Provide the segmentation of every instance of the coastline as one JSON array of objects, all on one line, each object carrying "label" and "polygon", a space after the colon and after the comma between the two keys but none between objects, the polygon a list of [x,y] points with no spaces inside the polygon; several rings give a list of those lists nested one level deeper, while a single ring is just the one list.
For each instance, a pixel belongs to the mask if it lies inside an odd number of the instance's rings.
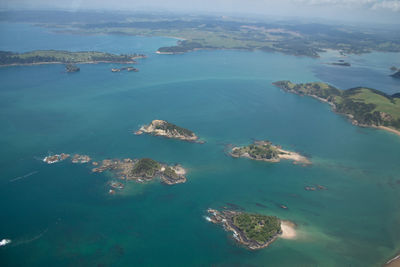
[{"label": "coastline", "polygon": [[284,91],[286,92],[293,93],[300,96],[309,96],[318,100],[324,103],[328,104],[332,107],[332,111],[338,114],[342,115],[346,117],[350,120],[352,124],[361,127],[366,127],[378,129],[390,132],[400,136],[400,130],[396,130],[392,128],[385,126],[379,125],[381,126],[374,125],[359,124],[358,121],[354,120],[352,115],[351,114],[341,113],[336,111],[336,105],[333,103],[327,100],[322,98],[315,95],[307,94],[300,94],[294,91],[288,90],[278,86],[280,88]]},{"label": "coastline", "polygon": [[400,254],[398,254],[398,255],[386,262],[383,266],[392,267],[400,267]]},{"label": "coastline", "polygon": [[383,130],[391,132],[399,136],[400,136],[400,131],[398,130],[393,129],[385,126],[376,126],[372,128],[377,128]]}]

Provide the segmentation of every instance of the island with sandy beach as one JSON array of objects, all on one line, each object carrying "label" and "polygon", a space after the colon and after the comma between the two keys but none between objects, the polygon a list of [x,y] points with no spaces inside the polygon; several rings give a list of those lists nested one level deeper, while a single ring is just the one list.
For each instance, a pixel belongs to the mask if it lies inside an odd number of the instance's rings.
[{"label": "island with sandy beach", "polygon": [[305,95],[313,97],[323,102],[330,104],[333,110],[338,113],[347,116],[353,124],[363,127],[369,127],[382,129],[400,135],[400,93],[389,95],[377,90],[363,87],[358,87],[345,90],[341,90],[325,83],[319,82],[306,83],[296,84],[289,81],[280,81],[272,83],[287,92],[294,93],[300,95]]},{"label": "island with sandy beach", "polygon": [[239,158],[240,157],[248,158],[254,160],[264,161],[271,162],[278,162],[281,160],[292,160],[296,164],[301,164],[306,165],[311,164],[310,160],[304,156],[298,153],[290,151],[284,150],[279,146],[273,145],[268,139],[263,141],[254,141],[254,143],[247,146],[237,147],[233,147],[229,154],[233,157]]},{"label": "island with sandy beach", "polygon": [[294,228],[294,224],[288,221],[283,221],[276,217],[272,216],[235,211],[231,210],[224,210],[220,211],[213,209],[208,209],[207,211],[209,215],[205,219],[215,224],[219,224],[223,226],[225,230],[233,232],[233,236],[236,241],[250,249],[254,250],[267,247],[279,237],[288,239],[292,239],[296,238],[296,232]]},{"label": "island with sandy beach", "polygon": [[177,139],[185,141],[201,143],[204,143],[204,141],[199,140],[199,138],[195,133],[190,130],[181,127],[166,121],[162,120],[153,120],[150,124],[142,126],[139,130],[135,132],[136,135],[147,134],[156,136],[160,136],[173,139]]}]

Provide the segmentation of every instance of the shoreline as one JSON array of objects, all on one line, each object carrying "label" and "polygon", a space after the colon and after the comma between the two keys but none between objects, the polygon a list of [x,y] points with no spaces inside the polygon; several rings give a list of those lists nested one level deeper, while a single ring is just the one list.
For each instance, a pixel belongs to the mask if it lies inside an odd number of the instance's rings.
[{"label": "shoreline", "polygon": [[396,130],[389,127],[383,126],[371,126],[371,127],[383,130],[394,133],[395,134],[399,136],[400,136],[400,130]]},{"label": "shoreline", "polygon": [[384,263],[383,267],[384,266],[393,267],[399,267],[400,265],[400,254],[398,254],[398,255]]},{"label": "shoreline", "polygon": [[296,224],[290,221],[285,220],[281,220],[281,225],[282,233],[280,236],[280,238],[287,239],[296,239],[297,237]]}]

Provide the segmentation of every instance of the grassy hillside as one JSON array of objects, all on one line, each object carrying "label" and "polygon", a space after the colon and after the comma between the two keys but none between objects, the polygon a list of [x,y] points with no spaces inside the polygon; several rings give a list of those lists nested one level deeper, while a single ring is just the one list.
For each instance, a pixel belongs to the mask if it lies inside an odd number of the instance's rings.
[{"label": "grassy hillside", "polygon": [[302,95],[308,95],[320,98],[332,104],[335,111],[342,114],[349,115],[355,123],[368,126],[385,126],[396,130],[400,130],[400,99],[398,94],[392,95],[388,95],[380,91],[373,89],[361,87],[344,90],[340,90],[330,85],[319,82],[300,84],[295,84],[288,81],[281,81],[273,83],[277,86],[289,92],[290,92]]}]

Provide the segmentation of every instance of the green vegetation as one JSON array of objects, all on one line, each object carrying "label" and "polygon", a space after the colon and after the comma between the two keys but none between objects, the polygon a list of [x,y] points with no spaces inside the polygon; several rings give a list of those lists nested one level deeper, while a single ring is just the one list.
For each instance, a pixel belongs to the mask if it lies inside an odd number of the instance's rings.
[{"label": "green vegetation", "polygon": [[279,152],[276,146],[274,146],[268,141],[264,141],[260,142],[257,142],[253,144],[232,150],[232,155],[240,157],[242,155],[246,153],[248,153],[251,158],[258,159],[266,159],[268,160],[279,159]]},{"label": "green vegetation", "polygon": [[177,175],[176,173],[171,167],[167,166],[166,166],[164,171],[163,174],[168,177],[174,179],[180,178],[179,177],[178,173]]},{"label": "green vegetation", "polygon": [[277,217],[273,216],[269,216],[256,214],[242,213],[237,213],[233,218],[233,224],[237,227],[242,231],[243,231],[248,239],[256,241],[261,244],[265,243],[275,236],[281,232],[281,225],[280,221]]},{"label": "green vegetation", "polygon": [[173,132],[175,131],[180,134],[186,136],[192,137],[194,134],[193,132],[189,130],[178,126],[174,124],[170,123],[166,121],[162,121],[164,122],[160,124],[156,124],[155,129],[160,129],[169,132]]},{"label": "green vegetation", "polygon": [[73,52],[53,50],[40,50],[36,51],[22,53],[14,53],[12,52],[0,51],[0,65],[21,64],[49,63],[73,63],[96,62],[107,62],[126,63],[130,63],[134,62],[134,59],[138,57],[143,57],[144,55],[135,54],[129,55],[118,55],[107,53],[90,51],[86,52]]},{"label": "green vegetation", "polygon": [[135,164],[133,169],[132,170],[131,174],[134,176],[139,177],[146,177],[153,178],[157,173],[160,169],[160,164],[156,161],[152,159],[148,158],[144,158],[139,160]]},{"label": "green vegetation", "polygon": [[210,46],[208,47],[203,46],[202,43],[183,40],[184,41],[178,41],[178,46],[162,47],[157,50],[162,53],[183,53],[195,50],[195,49],[214,48]]},{"label": "green vegetation", "polygon": [[350,116],[355,123],[368,126],[384,126],[392,128],[396,130],[400,130],[400,101],[399,94],[395,94],[391,96],[374,89],[359,87],[346,90],[340,90],[330,85],[319,82],[300,84],[295,84],[288,81],[280,81],[273,84],[287,91],[303,95],[309,95],[318,97],[332,104],[336,112]]}]

